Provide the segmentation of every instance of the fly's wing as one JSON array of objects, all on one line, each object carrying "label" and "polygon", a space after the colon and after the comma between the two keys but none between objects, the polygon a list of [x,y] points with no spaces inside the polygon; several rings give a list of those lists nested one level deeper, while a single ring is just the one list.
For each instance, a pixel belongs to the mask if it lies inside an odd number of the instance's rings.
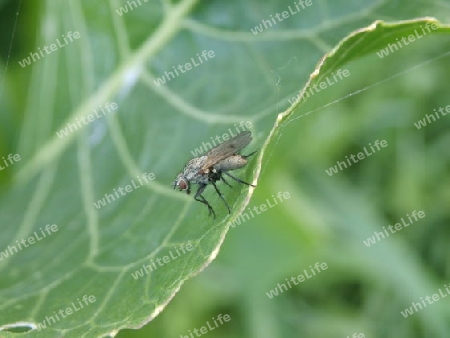
[{"label": "fly's wing", "polygon": [[199,171],[204,172],[208,169],[215,164],[228,157],[236,153],[242,149],[250,143],[252,139],[250,131],[245,131],[240,133],[234,137],[222,143],[205,154],[208,158]]}]

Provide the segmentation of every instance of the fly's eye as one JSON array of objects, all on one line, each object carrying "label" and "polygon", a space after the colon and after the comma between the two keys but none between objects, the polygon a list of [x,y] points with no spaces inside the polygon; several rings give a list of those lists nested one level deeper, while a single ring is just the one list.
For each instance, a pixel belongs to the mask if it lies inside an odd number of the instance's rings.
[{"label": "fly's eye", "polygon": [[178,184],[179,188],[182,190],[186,190],[188,188],[187,184],[184,180],[180,180]]}]

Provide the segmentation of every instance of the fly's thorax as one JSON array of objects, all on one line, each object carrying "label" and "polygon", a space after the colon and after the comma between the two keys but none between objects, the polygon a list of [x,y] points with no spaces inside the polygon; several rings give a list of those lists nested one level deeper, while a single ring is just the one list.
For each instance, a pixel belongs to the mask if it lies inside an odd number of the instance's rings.
[{"label": "fly's thorax", "polygon": [[238,154],[235,154],[224,159],[213,166],[213,168],[217,171],[226,171],[235,170],[240,168],[246,165],[248,161],[246,158]]},{"label": "fly's thorax", "polygon": [[183,175],[187,181],[191,183],[202,184],[207,184],[208,182],[208,175],[205,173],[201,172],[201,170],[208,157],[206,156],[202,156],[193,159],[189,161],[183,171]]},{"label": "fly's thorax", "polygon": [[207,158],[207,156],[203,156],[195,158],[194,158],[189,161],[185,167],[183,171],[183,175],[189,180],[191,180],[200,170],[205,162]]}]

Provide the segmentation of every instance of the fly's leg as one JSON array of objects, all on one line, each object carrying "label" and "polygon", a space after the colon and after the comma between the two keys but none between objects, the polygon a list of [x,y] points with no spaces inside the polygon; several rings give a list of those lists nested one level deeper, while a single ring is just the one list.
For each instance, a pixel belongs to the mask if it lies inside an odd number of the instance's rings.
[{"label": "fly's leg", "polygon": [[255,151],[247,155],[241,155],[242,157],[246,159],[251,156],[255,154],[257,151]]},{"label": "fly's leg", "polygon": [[225,184],[231,188],[233,187],[225,180],[225,179],[221,174],[220,178]]},{"label": "fly's leg", "polygon": [[206,184],[202,184],[201,186],[200,184],[194,197],[195,200],[200,202],[204,204],[208,207],[209,214],[207,215],[213,215],[213,218],[216,218],[216,215],[213,209],[206,199],[201,195],[205,189],[207,185]]},{"label": "fly's leg", "polygon": [[[225,172],[221,172],[221,174],[225,174],[234,180],[238,182],[249,186],[256,187],[255,185],[251,184],[241,180],[238,178],[232,175],[227,172],[223,171]],[[251,156],[255,154],[258,151],[255,151],[247,155],[241,155],[242,157],[246,159]],[[231,185],[227,182],[225,180],[223,176],[221,175],[221,177],[220,177],[227,185],[231,187]]]},{"label": "fly's leg", "polygon": [[213,180],[209,181],[211,182],[215,189],[217,193],[222,200],[226,206],[228,210],[229,215],[231,212],[230,208],[228,204],[221,193],[216,185],[215,181]]},{"label": "fly's leg", "polygon": [[231,188],[233,187],[225,180],[225,179],[222,174],[224,172],[220,171],[216,171],[216,169],[213,169],[213,173],[209,178],[209,180],[213,182],[217,182],[217,181],[221,180],[227,185]]},{"label": "fly's leg", "polygon": [[249,186],[256,187],[255,185],[251,184],[241,180],[238,178],[232,175],[227,172],[224,172],[222,173],[228,176],[234,180],[238,182]]}]

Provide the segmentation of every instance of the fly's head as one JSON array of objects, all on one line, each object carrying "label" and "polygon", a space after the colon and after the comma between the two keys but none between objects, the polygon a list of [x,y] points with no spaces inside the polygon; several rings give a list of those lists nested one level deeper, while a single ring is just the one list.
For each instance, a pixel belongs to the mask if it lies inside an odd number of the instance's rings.
[{"label": "fly's head", "polygon": [[175,181],[173,182],[173,186],[174,190],[177,186],[178,187],[180,191],[186,191],[188,195],[190,193],[189,182],[183,174],[184,173],[180,173],[177,177]]}]

